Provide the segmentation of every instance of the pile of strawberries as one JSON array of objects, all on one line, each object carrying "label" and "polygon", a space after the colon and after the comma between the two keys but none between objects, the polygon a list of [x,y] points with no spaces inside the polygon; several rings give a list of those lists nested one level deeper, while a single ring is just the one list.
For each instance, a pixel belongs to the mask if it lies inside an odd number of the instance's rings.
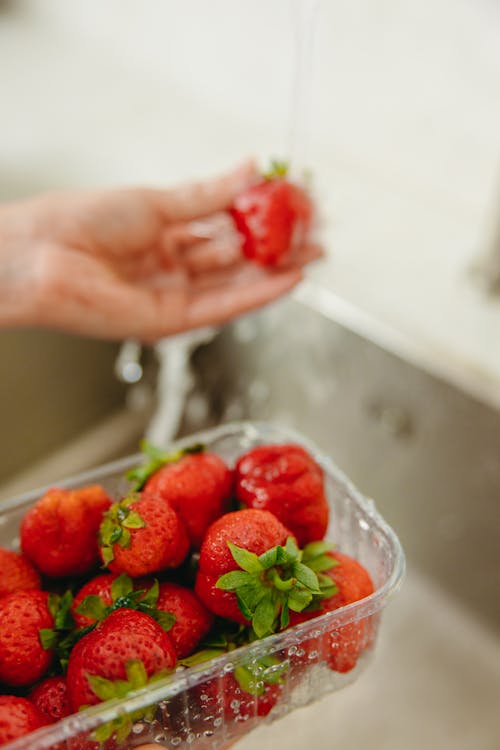
[{"label": "pile of strawberries", "polygon": [[[51,488],[23,517],[20,532],[22,554],[0,548],[0,745],[92,705],[128,694],[170,674],[365,597],[374,591],[369,574],[360,564],[324,541],[329,516],[322,470],[309,453],[297,444],[259,446],[241,456],[233,469],[199,445],[168,455],[146,444],[148,461],[127,474],[132,486],[128,495],[114,502],[99,485],[74,490]],[[250,668],[240,666],[223,677],[224,706],[220,706],[221,684],[205,684],[188,699],[197,703],[197,715],[218,710],[226,722],[266,715],[277,703],[289,669],[299,670],[316,658],[340,673],[352,669],[371,639],[370,622],[366,620],[306,641],[293,665],[272,655],[260,660],[258,681]],[[98,728],[91,737],[74,738],[58,744],[58,750],[87,750],[125,746],[135,719],[152,717],[151,711],[122,717]],[[172,700],[168,718],[174,733],[180,720]]]}]

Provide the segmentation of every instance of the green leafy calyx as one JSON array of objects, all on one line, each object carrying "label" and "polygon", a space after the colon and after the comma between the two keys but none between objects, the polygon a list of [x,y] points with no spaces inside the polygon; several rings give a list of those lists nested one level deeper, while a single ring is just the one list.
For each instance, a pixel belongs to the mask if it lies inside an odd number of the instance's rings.
[{"label": "green leafy calyx", "polygon": [[90,595],[84,598],[80,605],[76,608],[76,612],[99,622],[103,620],[113,611],[120,608],[127,608],[147,614],[157,621],[164,630],[168,632],[175,622],[175,614],[157,609],[157,605],[159,594],[159,585],[156,579],[148,590],[144,589],[134,590],[134,585],[132,579],[123,573],[114,580],[111,586],[112,605],[107,606],[99,595]]},{"label": "green leafy calyx", "polygon": [[[128,660],[125,665],[126,679],[113,681],[96,675],[86,674],[88,683],[93,693],[102,701],[125,698],[129,694],[166,677],[171,672],[165,671],[160,672],[149,678],[141,660]],[[132,730],[134,722],[143,719],[152,721],[156,709],[155,705],[126,714],[122,714],[114,720],[99,726],[93,733],[93,738],[99,742],[104,742],[114,735],[118,744],[123,743]],[[86,707],[82,705],[81,710]]]},{"label": "green leafy calyx", "polygon": [[142,528],[147,525],[142,518],[136,511],[131,508],[132,504],[138,501],[138,495],[133,494],[112,505],[104,515],[99,531],[98,540],[105,566],[114,560],[114,545],[117,544],[124,549],[130,547],[131,537],[130,530]]},{"label": "green leafy calyx", "polygon": [[289,164],[285,161],[273,159],[271,162],[270,168],[263,174],[264,179],[271,180],[279,178],[283,178],[287,176],[289,169]]},{"label": "green leafy calyx", "polygon": [[161,449],[154,446],[146,440],[143,440],[140,445],[141,450],[147,459],[145,463],[128,471],[126,477],[132,484],[131,490],[136,492],[142,489],[150,477],[165,465],[177,462],[186,455],[204,451],[205,446],[199,443],[184,448],[174,452],[168,453]]},{"label": "green leafy calyx", "polygon": [[291,536],[284,546],[275,546],[259,556],[230,542],[227,543],[233,557],[240,569],[232,571],[220,577],[216,584],[217,588],[235,593],[240,611],[250,622],[258,639],[289,626],[289,611],[300,612],[335,593],[335,583],[324,573],[336,564],[329,553],[332,547],[325,542],[316,542],[300,550]]},{"label": "green leafy calyx", "polygon": [[63,671],[66,669],[70,652],[76,641],[74,628],[75,624],[71,609],[73,601],[73,595],[69,589],[62,596],[51,592],[48,596],[48,607],[53,619],[53,628],[41,629],[39,632],[40,643],[45,650],[53,650],[56,659]]}]

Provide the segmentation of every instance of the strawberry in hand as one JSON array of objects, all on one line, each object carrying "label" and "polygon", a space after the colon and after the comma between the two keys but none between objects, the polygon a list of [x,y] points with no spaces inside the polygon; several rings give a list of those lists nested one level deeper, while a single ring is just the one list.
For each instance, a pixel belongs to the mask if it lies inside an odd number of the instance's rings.
[{"label": "strawberry in hand", "polygon": [[284,163],[273,162],[271,171],[259,182],[247,188],[235,198],[229,211],[243,240],[242,248],[245,256],[264,266],[276,266],[291,260],[294,249],[303,244],[309,230],[313,212],[311,200],[303,189],[287,179],[287,167]]}]

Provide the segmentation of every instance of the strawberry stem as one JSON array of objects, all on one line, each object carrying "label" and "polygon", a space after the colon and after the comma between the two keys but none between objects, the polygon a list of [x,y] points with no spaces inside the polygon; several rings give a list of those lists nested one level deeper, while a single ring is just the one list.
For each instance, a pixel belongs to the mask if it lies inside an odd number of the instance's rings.
[{"label": "strawberry stem", "polygon": [[264,180],[269,180],[286,177],[288,173],[289,167],[288,163],[285,161],[276,159],[272,159],[270,167],[267,171],[263,173]]},{"label": "strawberry stem", "polygon": [[[327,577],[331,584],[327,586],[323,572],[335,565],[334,559],[326,553],[332,548],[325,541],[300,551],[292,537],[288,537],[285,546],[279,545],[268,550],[259,556],[228,541],[227,543],[232,556],[239,568],[223,575],[216,581],[216,587],[234,593],[237,599],[239,609],[246,619],[250,621],[257,637],[263,637],[287,626],[289,620],[288,611],[301,612],[311,605],[332,594],[333,582]],[[321,572],[317,573],[314,567],[319,567]]]},{"label": "strawberry stem", "polygon": [[145,463],[128,471],[125,476],[132,484],[131,491],[136,492],[142,489],[150,477],[165,465],[177,462],[186,455],[201,452],[205,450],[205,446],[200,443],[194,444],[170,453],[167,453],[161,449],[153,445],[144,439],[140,445],[141,450],[148,459]]},{"label": "strawberry stem", "polygon": [[277,590],[285,592],[290,591],[297,583],[297,579],[292,577],[284,581],[280,576],[276,568],[272,568],[269,572],[269,576],[268,580],[270,579]]}]

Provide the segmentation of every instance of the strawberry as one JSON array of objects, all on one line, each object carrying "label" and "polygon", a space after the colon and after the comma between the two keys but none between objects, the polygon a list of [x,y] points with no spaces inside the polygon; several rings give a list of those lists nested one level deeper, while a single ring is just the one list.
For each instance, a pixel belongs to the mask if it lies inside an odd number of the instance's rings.
[{"label": "strawberry", "polygon": [[[320,601],[316,609],[299,613],[292,613],[290,619],[290,625],[295,625],[325,613],[352,603],[368,596],[374,591],[373,582],[368,572],[358,561],[343,553],[337,551],[333,553],[327,551],[325,555],[334,560],[335,566],[326,571],[326,575],[331,578],[335,586],[335,593],[331,596]],[[319,639],[312,639],[305,644],[306,651],[314,650],[325,654],[324,658],[333,671],[346,672],[354,668],[360,655],[365,648],[369,646],[372,638],[372,626],[369,618],[364,618],[359,621],[346,624],[337,630],[327,633]]]},{"label": "strawberry", "polygon": [[15,591],[40,588],[40,577],[38,573],[27,559],[23,556],[11,550],[0,548],[0,597]]},{"label": "strawberry", "polygon": [[112,584],[119,576],[118,574],[104,573],[93,578],[85,584],[77,593],[74,598],[72,605],[72,612],[75,624],[77,628],[86,628],[94,624],[99,620],[104,619],[104,617],[98,617],[97,613],[83,614],[79,609],[88,597],[98,597],[100,601],[97,606],[104,610],[113,604],[112,591]]},{"label": "strawberry", "polygon": [[251,450],[239,458],[235,470],[236,497],[243,506],[271,511],[294,535],[301,546],[323,538],[327,530],[329,515],[328,504],[325,495],[322,469],[305,449],[297,444],[259,446]]},{"label": "strawberry", "polygon": [[101,555],[105,565],[114,573],[123,572],[132,577],[139,577],[165,569],[180,566],[189,551],[189,542],[184,523],[169,503],[155,496],[138,493],[113,504],[105,514],[99,530],[99,543]]},{"label": "strawberry", "polygon": [[67,686],[65,678],[61,676],[54,676],[46,679],[37,685],[31,693],[29,697],[32,702],[44,717],[47,723],[53,723],[69,715],[71,712],[67,690]]},{"label": "strawberry", "polygon": [[175,621],[169,632],[178,658],[183,658],[192,653],[198,644],[211,628],[213,621],[213,615],[202,603],[193,592],[186,588],[170,582],[160,583],[158,599],[156,605],[158,609],[173,614]]},{"label": "strawberry", "polygon": [[17,591],[0,599],[0,682],[14,686],[25,686],[41,678],[49,667],[52,656],[52,650],[43,648],[40,636],[41,630],[53,627],[53,619],[49,610],[47,593],[39,590]]},{"label": "strawberry", "polygon": [[[252,661],[248,664],[235,667],[233,673],[225,671],[224,675],[202,683],[194,692],[195,704],[191,713],[204,716],[208,714],[222,716],[225,722],[245,722],[252,718],[267,716],[281,696],[288,666],[288,661],[280,661],[275,654],[271,654]],[[240,647],[255,639],[254,634],[246,628],[241,627],[236,631],[230,631],[227,624],[220,629],[221,622],[208,639],[216,646],[198,652],[180,662],[184,666],[197,665]]]},{"label": "strawberry", "polygon": [[14,740],[40,728],[47,723],[44,717],[33,703],[24,698],[8,695],[0,695],[0,745],[6,744]]},{"label": "strawberry", "polygon": [[99,561],[96,537],[102,518],[103,513],[112,503],[102,487],[95,485],[76,490],[71,490],[54,488],[47,491],[27,513],[24,517],[21,526],[21,546],[24,553],[44,575],[54,577],[64,577],[84,574],[93,568]]},{"label": "strawberry", "polygon": [[264,266],[275,266],[289,260],[295,247],[302,244],[309,229],[312,218],[312,202],[303,189],[286,179],[287,167],[282,164],[275,163],[274,168],[264,179],[246,189],[234,199],[230,212],[236,227],[242,237],[242,249],[245,256]]},{"label": "strawberry", "polygon": [[242,624],[251,624],[257,636],[262,637],[288,625],[289,610],[300,612],[312,602],[314,598],[326,595],[315,572],[302,562],[303,552],[298,549],[291,533],[272,513],[263,510],[247,509],[224,515],[209,528],[200,551],[199,568],[196,579],[195,590],[202,602],[215,614]]},{"label": "strawberry", "polygon": [[[149,464],[151,475],[144,484],[144,491],[166,499],[181,517],[185,524],[192,548],[199,549],[206,531],[210,524],[226,511],[232,490],[232,473],[221,458],[210,452],[192,452],[172,462],[171,456],[160,453],[154,447],[147,445],[142,449],[148,451],[151,459]],[[158,469],[158,463],[161,456],[169,461]],[[147,472],[147,467],[141,467],[143,477]]]},{"label": "strawberry", "polygon": [[77,710],[84,705],[93,705],[113,697],[123,697],[132,689],[136,689],[144,679],[173,669],[176,662],[176,655],[171,638],[149,615],[128,609],[120,609],[113,612],[91,632],[81,638],[75,646],[70,656],[67,674],[68,693],[73,710]]},{"label": "strawberry", "polygon": [[116,609],[125,608],[142,612],[149,615],[158,622],[165,631],[169,631],[174,624],[176,619],[174,615],[159,604],[160,587],[157,581],[134,581],[123,573],[119,575],[113,574],[104,574],[96,577],[83,586],[74,599],[72,606],[74,620],[78,628],[88,628],[103,620]]},{"label": "strawberry", "polygon": [[273,662],[273,666],[279,662],[271,657],[265,657],[258,661],[264,670],[256,674],[251,668],[244,666],[237,667],[232,674],[226,674],[220,679],[214,680],[204,685],[201,691],[200,702],[200,709],[207,713],[213,713],[222,703],[222,713],[226,722],[246,722],[255,717],[263,717],[267,716],[279,700],[282,691],[283,675],[277,672],[274,676],[267,662]]}]

